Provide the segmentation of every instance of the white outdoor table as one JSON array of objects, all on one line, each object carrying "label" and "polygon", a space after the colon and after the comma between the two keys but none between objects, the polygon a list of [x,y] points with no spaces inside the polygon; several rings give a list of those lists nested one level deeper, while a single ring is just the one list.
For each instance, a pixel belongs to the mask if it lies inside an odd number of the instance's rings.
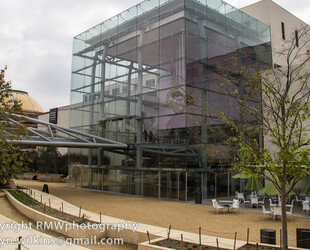
[{"label": "white outdoor table", "polygon": [[218,202],[222,204],[223,206],[223,207],[227,208],[228,213],[229,212],[229,208],[231,208],[231,206],[233,203],[233,201],[231,200],[219,200]]}]

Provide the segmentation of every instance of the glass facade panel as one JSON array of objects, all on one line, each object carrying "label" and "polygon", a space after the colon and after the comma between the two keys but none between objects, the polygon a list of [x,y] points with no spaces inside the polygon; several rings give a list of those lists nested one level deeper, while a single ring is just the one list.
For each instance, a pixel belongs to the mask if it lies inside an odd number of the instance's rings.
[{"label": "glass facade panel", "polygon": [[[237,73],[238,68],[230,62],[236,59],[240,65],[250,68],[259,65],[271,65],[270,32],[267,26],[220,0],[147,0],[125,11],[74,37],[71,86],[70,127],[81,131],[95,134],[114,141],[127,143],[128,149],[104,148],[101,153],[96,149],[70,150],[70,161],[98,167],[90,173],[84,167],[81,172],[81,186],[114,192],[172,199],[189,200],[194,199],[194,191],[198,184],[204,193],[204,197],[214,197],[228,192],[229,183],[222,182],[224,177],[214,175],[215,170],[222,163],[228,169],[232,154],[224,143],[230,131],[219,117],[219,112],[226,112],[240,120],[240,108],[236,107],[235,101],[228,96],[228,91],[239,90],[241,80]],[[226,88],[220,85],[224,77],[221,70],[228,70],[230,85]],[[244,114],[245,119],[251,120],[254,118]],[[79,184],[73,178],[71,183]],[[222,184],[216,182],[219,177]],[[260,105],[253,102],[253,106]]]},{"label": "glass facade panel", "polygon": [[131,170],[131,177],[132,175],[130,190],[130,194],[134,195],[138,195],[140,196],[142,195],[143,177],[143,171],[137,171],[133,170],[132,172]]},{"label": "glass facade panel", "polygon": [[230,173],[230,179],[229,177],[230,183],[230,196],[234,196],[236,193],[237,192],[241,192],[241,187],[240,183],[241,181],[238,177],[238,179],[235,178],[231,178],[234,175],[238,173],[230,172],[229,175]]},{"label": "glass facade panel", "polygon": [[228,172],[217,172],[216,175],[216,197],[227,197],[229,195],[228,188]]},{"label": "glass facade panel", "polygon": [[101,190],[103,189],[103,174],[102,176],[103,169],[97,168],[93,168],[92,171],[93,172],[92,177],[92,189],[96,189]]},{"label": "glass facade panel", "polygon": [[91,168],[81,168],[81,187],[86,188],[90,188],[90,184],[89,186],[90,182],[91,184],[90,180],[92,172]]},{"label": "glass facade panel", "polygon": [[173,199],[180,199],[179,188],[180,183],[179,180],[179,172],[171,171],[161,171],[160,174],[160,198]]},{"label": "glass facade panel", "polygon": [[159,171],[144,171],[143,174],[143,194],[144,196],[158,198],[159,193],[158,188],[159,190]]},{"label": "glass facade panel", "polygon": [[216,174],[213,172],[210,172],[208,173],[207,174],[206,184],[207,188],[205,191],[207,192],[207,197],[208,199],[212,199],[217,197],[216,188]]},{"label": "glass facade panel", "polygon": [[187,187],[186,180],[186,172],[179,172],[179,200],[183,201],[187,201],[186,190],[186,185]]},{"label": "glass facade panel", "polygon": [[70,167],[68,170],[68,185],[71,186],[76,187],[80,187],[81,185],[81,168],[79,167]]},{"label": "glass facade panel", "polygon": [[115,191],[119,193],[130,193],[130,190],[131,176],[130,172],[126,170],[116,170],[115,187]]},{"label": "glass facade panel", "polygon": [[103,190],[108,191],[115,192],[115,170],[113,169],[103,169]]},{"label": "glass facade panel", "polygon": [[202,184],[201,179],[202,181],[202,173],[200,172],[188,172],[187,175],[187,199],[188,201],[195,200],[195,193],[201,190]]}]

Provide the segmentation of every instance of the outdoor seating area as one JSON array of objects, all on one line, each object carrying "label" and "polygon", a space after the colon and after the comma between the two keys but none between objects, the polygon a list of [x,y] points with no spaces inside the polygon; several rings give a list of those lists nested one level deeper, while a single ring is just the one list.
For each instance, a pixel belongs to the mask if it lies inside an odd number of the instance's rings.
[{"label": "outdoor seating area", "polygon": [[[238,199],[240,203],[243,203],[243,208],[248,209],[253,209],[253,211],[262,211],[263,218],[265,219],[266,215],[270,215],[270,217],[274,220],[282,217],[281,202],[281,196],[279,191],[276,187],[276,185],[272,182],[267,183],[263,188],[260,178],[246,174],[244,172],[236,174],[231,178],[241,179],[241,181],[247,181],[243,189],[242,187],[243,192],[236,191],[235,194],[236,199]],[[294,216],[294,212],[297,211],[301,216],[305,215],[309,216],[310,204],[310,183],[307,188],[301,193],[300,193],[295,190],[290,190],[286,199],[286,216]],[[289,185],[287,185],[287,190],[289,190]],[[262,207],[262,210],[258,209]]]},{"label": "outdoor seating area", "polygon": [[[236,193],[236,198],[231,200],[227,199],[212,199],[213,209],[217,214],[219,210],[221,212],[232,213],[235,209],[238,213],[240,209],[250,211],[261,212],[263,220],[269,219],[275,221],[281,219],[282,215],[281,204],[281,199],[276,195],[261,195],[254,197],[251,195],[246,195],[243,193]],[[291,217],[292,216],[297,216],[299,217],[304,216],[310,216],[310,203],[308,200],[304,200],[301,204],[295,201],[296,197],[292,196],[295,197],[287,200],[286,207],[286,215]],[[244,204],[240,207],[241,202]],[[244,200],[242,199],[244,196]],[[287,201],[292,200],[289,202]]]},{"label": "outdoor seating area", "polygon": [[[213,207],[217,214],[219,210],[222,212],[233,212],[233,210],[239,211],[241,202],[242,204],[242,209],[244,209],[258,212],[262,212],[263,217],[264,221],[268,217],[273,220],[281,219],[282,215],[281,204],[281,197],[277,194],[269,195],[271,194],[265,194],[258,191],[254,191],[250,192],[235,192],[235,198],[231,197],[231,200],[227,199],[212,199]],[[310,196],[300,195],[305,199],[301,199],[298,195],[294,195],[287,198],[286,203],[286,215],[290,217],[295,215],[300,216],[309,216],[310,206],[310,201],[309,203]]]},{"label": "outdoor seating area", "polygon": [[227,212],[233,212],[233,210],[239,211],[240,201],[238,199],[228,200],[222,200],[216,201],[218,200],[214,199],[212,201],[213,208],[217,213],[219,209],[220,210],[223,211],[225,208]]},{"label": "outdoor seating area", "polygon": [[[266,210],[264,204],[263,207],[263,215],[265,220],[265,214],[270,214],[273,220],[276,220],[278,215],[280,218],[282,215],[282,213],[281,206],[270,206],[270,211]],[[292,205],[288,205],[285,207],[289,208],[289,211],[286,211],[286,213],[288,216],[292,216],[293,214],[293,210],[294,206],[292,201]]]}]

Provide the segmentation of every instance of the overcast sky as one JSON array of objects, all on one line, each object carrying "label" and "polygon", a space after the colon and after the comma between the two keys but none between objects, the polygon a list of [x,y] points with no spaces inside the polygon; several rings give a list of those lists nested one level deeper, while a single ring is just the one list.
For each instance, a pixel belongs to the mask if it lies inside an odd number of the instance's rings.
[{"label": "overcast sky", "polygon": [[[70,77],[72,54],[72,47],[73,37],[103,21],[140,2],[140,0],[25,0],[0,0],[0,7],[1,11],[0,20],[0,67],[2,68],[7,64],[6,80],[11,80],[13,89],[26,91],[41,104],[42,108],[47,111],[51,108],[68,105],[70,101]],[[310,0],[273,0],[278,4],[292,13],[309,24],[310,18]],[[257,2],[258,0],[226,0],[226,2],[238,8]]]}]

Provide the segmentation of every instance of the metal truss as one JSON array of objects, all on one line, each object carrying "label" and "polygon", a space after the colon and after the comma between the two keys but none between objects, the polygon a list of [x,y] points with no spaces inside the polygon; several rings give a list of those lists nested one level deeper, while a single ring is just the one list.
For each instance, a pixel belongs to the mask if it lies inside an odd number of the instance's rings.
[{"label": "metal truss", "polygon": [[[167,156],[184,157],[198,157],[199,155],[197,151],[198,150],[191,146],[178,145],[152,144],[141,144],[141,148],[143,152],[146,152],[152,154],[158,154]],[[133,158],[135,157],[136,145],[137,144],[130,144],[128,148],[129,149],[124,150],[112,149],[108,150],[108,151],[120,154],[127,155]]]},{"label": "metal truss", "polygon": [[159,153],[162,155],[176,156],[183,157],[197,157],[198,155],[194,148],[190,146],[180,145],[167,145],[145,144],[141,146],[141,147],[143,151],[151,153]]},{"label": "metal truss", "polygon": [[[83,132],[43,121],[25,116],[16,114],[11,114],[9,121],[17,126],[24,126],[26,123],[27,136],[22,138],[19,140],[11,141],[14,143],[29,146],[48,146],[61,147],[84,148],[103,148],[108,151],[123,154],[131,154],[128,152],[136,150],[135,144],[131,145],[126,144]],[[198,155],[194,147],[181,145],[145,144],[141,144],[142,151],[154,154],[158,154],[170,156],[187,157],[197,157]],[[3,131],[7,134],[11,133],[8,131]]]},{"label": "metal truss", "polygon": [[[106,148],[125,149],[129,146],[123,143],[111,140],[72,129],[63,127],[58,125],[39,120],[25,116],[16,114],[12,114],[8,121],[19,126],[26,123],[27,137],[24,137],[20,140],[12,141],[13,143],[31,146],[48,146],[61,147],[84,148]],[[10,133],[7,130],[6,133]]]}]

